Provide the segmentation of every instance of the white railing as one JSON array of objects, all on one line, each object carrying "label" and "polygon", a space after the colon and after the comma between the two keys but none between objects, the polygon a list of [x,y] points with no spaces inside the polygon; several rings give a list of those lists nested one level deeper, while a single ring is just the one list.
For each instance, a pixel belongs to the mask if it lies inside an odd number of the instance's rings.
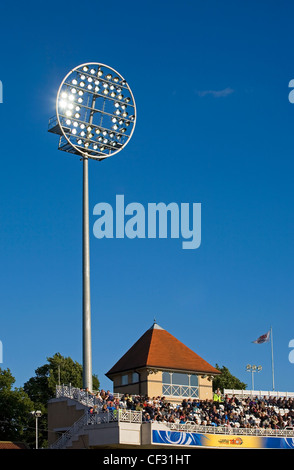
[{"label": "white railing", "polygon": [[165,396],[169,397],[194,398],[198,398],[199,396],[199,386],[179,385],[167,384],[163,383],[162,386],[162,395]]},{"label": "white railing", "polygon": [[91,413],[87,409],[82,417],[77,421],[64,433],[60,437],[57,441],[50,446],[51,449],[61,449],[66,447],[66,446],[73,437],[78,434],[81,429],[87,429],[87,426],[90,426],[94,424],[99,424],[121,422],[133,423],[142,424],[142,414],[140,411],[126,410],[121,410],[121,409],[112,411]]},{"label": "white railing", "polygon": [[193,422],[188,422],[184,424],[176,423],[159,423],[166,425],[170,430],[186,432],[198,432],[212,434],[232,434],[240,436],[240,435],[255,436],[293,437],[294,437],[294,429],[274,429],[252,428],[240,428],[236,427],[216,426],[207,426],[194,424]]},{"label": "white railing", "polygon": [[98,397],[93,393],[88,392],[72,386],[70,385],[57,385],[56,388],[56,398],[69,398],[77,401],[86,406],[91,407],[95,407],[99,409],[103,405],[102,399]]},{"label": "white railing", "polygon": [[82,429],[87,423],[87,412],[85,412],[85,414],[77,421],[64,433],[49,447],[52,449],[62,449],[66,447],[66,446],[72,438],[73,437],[79,433],[80,429]]},{"label": "white railing", "polygon": [[224,389],[223,393],[224,397],[226,395],[230,396],[234,395],[238,397],[245,397],[243,398],[250,397],[259,397],[257,398],[269,397],[294,398],[294,392],[285,392],[273,391],[251,390],[242,390],[228,389]]},{"label": "white railing", "polygon": [[118,409],[118,410],[109,411],[105,412],[101,412],[90,414],[88,415],[88,419],[87,424],[99,424],[115,422],[142,423],[142,412],[138,411]]}]

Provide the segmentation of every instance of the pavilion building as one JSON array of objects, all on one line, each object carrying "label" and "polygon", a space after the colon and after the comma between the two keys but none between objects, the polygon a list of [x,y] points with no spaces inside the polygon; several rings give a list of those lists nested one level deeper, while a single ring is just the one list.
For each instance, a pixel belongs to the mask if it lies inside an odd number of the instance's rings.
[{"label": "pavilion building", "polygon": [[221,372],[215,368],[193,351],[160,326],[155,322],[117,362],[105,375],[113,382],[113,393],[139,395],[151,397],[163,396],[171,402],[176,402],[186,398],[213,399],[212,379]]}]

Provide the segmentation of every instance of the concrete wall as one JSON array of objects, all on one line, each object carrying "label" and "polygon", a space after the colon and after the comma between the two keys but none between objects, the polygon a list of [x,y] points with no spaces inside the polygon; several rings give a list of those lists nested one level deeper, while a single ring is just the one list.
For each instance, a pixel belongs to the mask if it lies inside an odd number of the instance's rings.
[{"label": "concrete wall", "polygon": [[200,400],[204,400],[208,399],[209,400],[213,399],[213,392],[212,385],[212,381],[208,380],[208,378],[202,378],[200,375],[199,377],[199,398]]},{"label": "concrete wall", "polygon": [[70,427],[84,414],[85,406],[75,401],[70,399],[65,398],[63,399],[53,399],[48,402],[48,444],[50,445],[58,439],[60,432],[64,432]]}]

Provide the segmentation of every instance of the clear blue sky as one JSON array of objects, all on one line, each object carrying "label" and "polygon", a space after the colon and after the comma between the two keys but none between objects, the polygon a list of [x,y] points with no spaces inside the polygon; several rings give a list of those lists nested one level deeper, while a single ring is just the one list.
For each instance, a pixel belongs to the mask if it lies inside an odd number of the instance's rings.
[{"label": "clear blue sky", "polygon": [[246,363],[263,365],[263,371],[254,377],[256,389],[272,389],[270,344],[256,345],[251,342],[273,327],[276,389],[294,391],[294,365],[289,362],[289,341],[294,338],[293,299],[293,237],[294,105],[288,101],[288,83],[294,76],[293,4],[288,1],[160,1],[62,2],[53,0],[46,4],[34,1],[6,3],[1,6],[1,53],[0,76],[4,91],[4,101],[0,106],[1,132],[1,219],[0,242],[1,279],[1,324],[0,333],[4,354],[2,368],[10,368],[19,387],[34,374],[34,370],[56,352],[82,362],[81,303],[81,213],[82,165],[78,157],[57,150],[58,138],[47,132],[48,120],[55,113],[54,104],[59,84],[71,68],[88,61],[107,63],[127,79],[135,96],[138,112],[137,126],[131,141],[121,153],[102,163],[90,161],[90,226],[94,225],[93,206],[99,202],[114,203],[116,194],[124,194],[126,202],[138,202],[146,206],[150,202],[200,202],[202,206],[202,243],[198,250],[182,250],[180,240],[162,239],[96,239],[91,231],[91,270],[93,369],[106,389],[112,384],[104,375],[129,347],[152,325],[154,316],[160,325],[213,365],[225,366],[251,389],[251,375],[245,372]]}]

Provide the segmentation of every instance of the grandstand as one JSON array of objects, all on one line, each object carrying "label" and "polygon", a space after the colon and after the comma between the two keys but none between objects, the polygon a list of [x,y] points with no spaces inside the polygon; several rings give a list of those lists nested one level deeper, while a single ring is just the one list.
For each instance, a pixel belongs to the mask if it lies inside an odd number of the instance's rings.
[{"label": "grandstand", "polygon": [[[202,406],[216,407],[217,403],[212,400],[195,400],[198,404],[198,408],[194,412],[194,416],[185,414],[187,419],[183,420],[182,415],[184,410],[183,403],[176,405],[158,397],[153,398],[113,394],[102,400],[99,394],[95,394],[69,386],[59,386],[56,391],[56,398],[48,402],[49,429],[55,433],[49,432],[49,444],[51,449],[101,448],[131,448],[135,446],[142,448],[188,447],[281,448],[294,448],[294,394],[275,392],[267,392],[262,396],[254,391],[230,391],[226,389],[218,408],[220,412],[225,405],[226,401],[233,405],[234,411],[231,422],[226,424],[221,422],[217,425],[204,420],[199,420]],[[253,415],[251,410],[245,409],[249,403],[262,406],[265,411],[260,412],[270,420],[270,416],[278,416],[280,420],[280,426],[272,427],[269,422],[263,426],[258,418],[255,423],[248,425]],[[146,419],[147,408],[150,403],[155,410],[166,410],[174,412],[175,419],[159,419],[158,414],[151,419]],[[238,424],[236,417],[240,416],[245,411],[246,424]],[[142,410],[138,410],[138,403],[148,403]],[[237,394],[241,400],[236,399]]]},{"label": "grandstand", "polygon": [[294,448],[294,393],[265,391],[227,390],[213,394],[212,385],[212,378],[218,371],[192,351],[155,323],[127,352],[106,375],[114,381],[114,392],[102,390],[98,392],[78,389],[70,385],[56,387],[56,397],[48,402],[48,446],[53,449],[102,448],[116,449],[123,448],[209,448]]}]

